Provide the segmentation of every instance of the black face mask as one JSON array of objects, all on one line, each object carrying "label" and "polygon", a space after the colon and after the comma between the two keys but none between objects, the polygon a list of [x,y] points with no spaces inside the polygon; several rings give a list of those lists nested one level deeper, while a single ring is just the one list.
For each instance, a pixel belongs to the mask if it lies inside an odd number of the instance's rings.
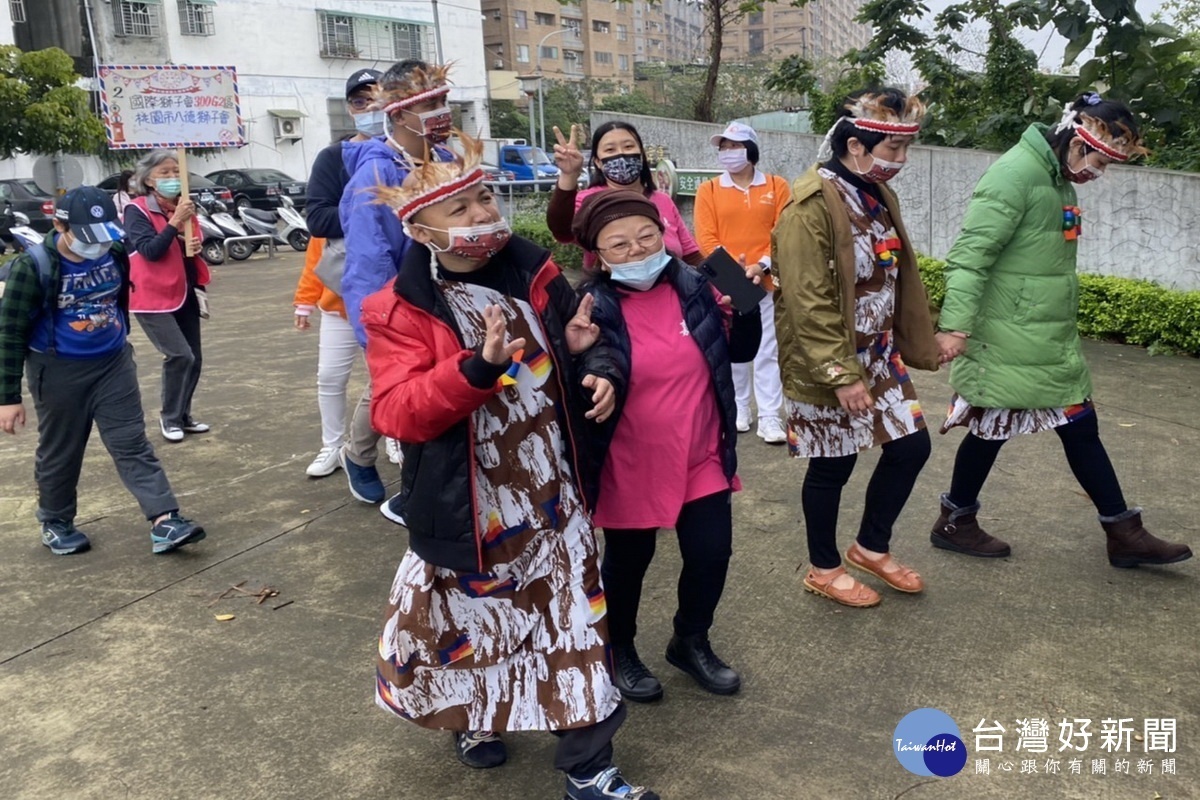
[{"label": "black face mask", "polygon": [[600,160],[600,170],[608,180],[623,186],[633,185],[640,179],[643,165],[643,158],[640,154],[623,154],[606,157]]}]

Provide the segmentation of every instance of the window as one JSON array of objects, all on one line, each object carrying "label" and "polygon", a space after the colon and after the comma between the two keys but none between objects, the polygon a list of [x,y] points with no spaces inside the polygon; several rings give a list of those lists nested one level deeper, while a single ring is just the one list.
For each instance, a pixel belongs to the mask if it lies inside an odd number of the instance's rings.
[{"label": "window", "polygon": [[160,26],[159,11],[160,0],[146,0],[142,2],[136,2],[132,0],[114,0],[112,6],[114,17],[115,32],[117,36],[140,37],[156,37],[159,33]]},{"label": "window", "polygon": [[610,24],[605,21],[593,20],[592,25],[592,31],[594,32],[606,34],[610,33]]},{"label": "window", "polygon": [[375,61],[397,61],[412,58],[430,59],[434,51],[432,25],[322,11],[318,11],[319,51],[322,57],[347,59],[351,58]]},{"label": "window", "polygon": [[530,63],[530,45],[517,45],[517,52],[516,61],[519,63]]},{"label": "window", "polygon": [[616,37],[617,41],[628,41],[628,27],[624,24],[617,24],[616,29]]},{"label": "window", "polygon": [[629,56],[623,54],[618,56],[618,67],[621,72],[629,72]]},{"label": "window", "polygon": [[564,70],[567,74],[582,75],[584,72],[584,53],[580,51],[564,50],[563,54]]},{"label": "window", "polygon": [[24,0],[10,0],[10,15],[13,23],[23,23],[27,22]]},{"label": "window", "polygon": [[595,63],[610,65],[613,63],[612,53],[596,51],[594,54]]},{"label": "window", "polygon": [[518,29],[528,29],[528,19],[526,10],[514,10],[514,26]]},{"label": "window", "polygon": [[542,45],[539,51],[539,58],[558,59],[558,47]]},{"label": "window", "polygon": [[753,12],[748,17],[748,24],[754,26],[758,25],[762,25],[764,17],[762,12]]},{"label": "window", "polygon": [[353,135],[357,132],[354,125],[354,120],[347,111],[344,99],[340,97],[334,98],[327,98],[327,109],[330,127],[330,136],[332,141],[337,141],[348,135]]},{"label": "window", "polygon": [[761,30],[753,30],[749,32],[749,41],[748,52],[752,55],[762,54],[764,50],[764,32]]},{"label": "window", "polygon": [[555,23],[555,15],[546,13],[535,13],[535,21],[538,26],[553,26]]},{"label": "window", "polygon": [[200,36],[210,36],[215,34],[215,26],[212,7],[215,3],[214,0],[179,0],[178,7],[180,22],[181,35]]},{"label": "window", "polygon": [[573,36],[577,39],[580,38],[582,25],[581,20],[563,18],[562,23],[562,28],[573,32]]}]

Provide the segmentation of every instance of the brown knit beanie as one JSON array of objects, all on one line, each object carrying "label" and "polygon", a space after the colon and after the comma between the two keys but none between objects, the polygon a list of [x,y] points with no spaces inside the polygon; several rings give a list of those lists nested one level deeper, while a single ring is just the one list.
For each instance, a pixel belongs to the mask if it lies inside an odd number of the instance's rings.
[{"label": "brown knit beanie", "polygon": [[586,198],[577,212],[572,223],[572,232],[578,244],[589,252],[595,252],[598,237],[602,229],[610,222],[630,216],[643,216],[649,218],[662,230],[664,229],[657,206],[640,192],[622,189],[606,189],[595,193]]}]

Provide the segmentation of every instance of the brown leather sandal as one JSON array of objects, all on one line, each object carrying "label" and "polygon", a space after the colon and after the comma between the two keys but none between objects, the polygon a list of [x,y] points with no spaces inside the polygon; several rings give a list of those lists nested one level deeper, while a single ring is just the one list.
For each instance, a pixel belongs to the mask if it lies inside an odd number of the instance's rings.
[{"label": "brown leather sandal", "polygon": [[809,592],[832,600],[843,605],[858,608],[866,608],[878,605],[881,601],[880,595],[868,586],[856,580],[852,586],[847,589],[840,589],[833,586],[833,583],[840,575],[847,574],[843,566],[839,566],[835,571],[820,575],[811,567],[803,581],[804,589]]},{"label": "brown leather sandal", "polygon": [[[846,554],[846,560],[852,567],[874,575],[882,580],[895,590],[907,593],[920,593],[925,589],[923,579],[916,571],[898,562],[889,553],[879,560],[871,560],[862,551],[860,546],[856,543],[851,545]],[[885,571],[883,567],[893,564],[898,568],[891,571]]]}]

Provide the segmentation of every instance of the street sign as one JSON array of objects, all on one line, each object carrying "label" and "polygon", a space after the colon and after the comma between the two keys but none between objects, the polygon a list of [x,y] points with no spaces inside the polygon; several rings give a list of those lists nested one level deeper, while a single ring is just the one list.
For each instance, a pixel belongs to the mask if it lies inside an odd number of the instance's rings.
[{"label": "street sign", "polygon": [[100,65],[99,70],[102,110],[110,149],[182,148],[187,147],[239,147],[245,145],[245,128],[240,109],[236,71],[233,66],[137,65]]}]

